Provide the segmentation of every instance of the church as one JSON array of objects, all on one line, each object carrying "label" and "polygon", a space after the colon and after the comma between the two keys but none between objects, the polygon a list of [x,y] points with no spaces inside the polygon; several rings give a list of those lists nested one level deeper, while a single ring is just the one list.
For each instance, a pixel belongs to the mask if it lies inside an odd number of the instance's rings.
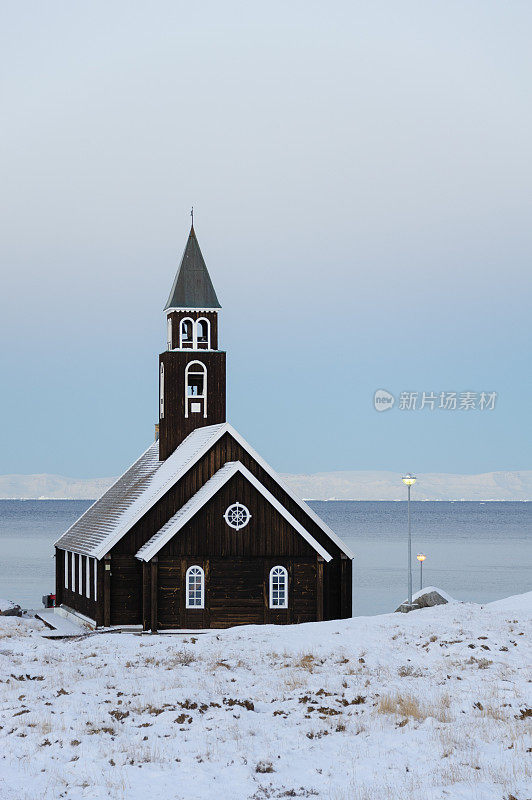
[{"label": "church", "polygon": [[268,464],[226,420],[226,353],[219,349],[219,303],[192,225],[183,256],[165,307],[167,349],[159,357],[159,406],[155,440],[145,452],[55,543],[56,604],[95,627],[119,626],[155,631],[219,628],[245,624],[287,624],[352,617],[352,552],[306,503],[294,494]]}]

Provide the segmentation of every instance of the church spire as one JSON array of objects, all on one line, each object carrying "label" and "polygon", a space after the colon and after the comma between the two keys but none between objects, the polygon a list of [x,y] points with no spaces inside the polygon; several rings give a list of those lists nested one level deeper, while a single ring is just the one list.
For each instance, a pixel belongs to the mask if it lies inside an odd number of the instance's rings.
[{"label": "church spire", "polygon": [[164,311],[171,309],[214,309],[221,308],[195,234],[192,215],[192,223],[189,235],[179,268],[173,283]]}]

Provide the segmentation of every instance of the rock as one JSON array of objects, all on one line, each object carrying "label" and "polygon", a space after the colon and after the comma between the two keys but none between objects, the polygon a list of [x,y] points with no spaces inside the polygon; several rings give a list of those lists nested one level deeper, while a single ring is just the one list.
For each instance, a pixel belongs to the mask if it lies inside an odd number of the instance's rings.
[{"label": "rock", "polygon": [[408,605],[408,601],[404,601],[395,611],[404,613],[421,608],[430,607],[451,602],[455,602],[453,598],[442,590],[435,587],[428,587],[412,595],[412,605]]},{"label": "rock", "polygon": [[417,604],[415,603],[409,604],[407,601],[403,603],[396,609],[396,612],[407,613],[417,609],[421,607]]},{"label": "rock", "polygon": [[16,604],[11,601],[0,599],[0,616],[22,616],[22,610],[20,606]]}]

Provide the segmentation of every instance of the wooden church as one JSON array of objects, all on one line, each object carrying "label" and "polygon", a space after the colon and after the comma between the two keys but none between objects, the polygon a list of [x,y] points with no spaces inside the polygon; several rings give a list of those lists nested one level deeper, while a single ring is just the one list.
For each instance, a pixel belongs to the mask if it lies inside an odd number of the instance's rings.
[{"label": "wooden church", "polygon": [[352,553],[338,536],[290,488],[226,420],[226,353],[218,348],[218,313],[220,306],[192,226],[180,265],[166,305],[167,350],[159,356],[159,436],[138,459],[56,542],[56,604],[98,626],[137,626],[147,630],[219,628],[242,624],[273,623],[283,624],[351,617],[352,613]]}]

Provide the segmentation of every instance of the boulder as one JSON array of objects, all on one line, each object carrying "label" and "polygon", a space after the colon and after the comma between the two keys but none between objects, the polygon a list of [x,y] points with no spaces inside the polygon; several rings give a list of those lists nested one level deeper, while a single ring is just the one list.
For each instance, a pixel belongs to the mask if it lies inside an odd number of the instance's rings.
[{"label": "boulder", "polygon": [[408,605],[408,601],[404,601],[396,610],[396,612],[407,612],[421,608],[430,607],[451,602],[455,602],[453,598],[442,590],[435,587],[428,587],[416,593],[412,596],[412,605]]},{"label": "boulder", "polygon": [[0,599],[0,616],[22,616],[22,610],[20,606],[16,604],[11,601]]}]

